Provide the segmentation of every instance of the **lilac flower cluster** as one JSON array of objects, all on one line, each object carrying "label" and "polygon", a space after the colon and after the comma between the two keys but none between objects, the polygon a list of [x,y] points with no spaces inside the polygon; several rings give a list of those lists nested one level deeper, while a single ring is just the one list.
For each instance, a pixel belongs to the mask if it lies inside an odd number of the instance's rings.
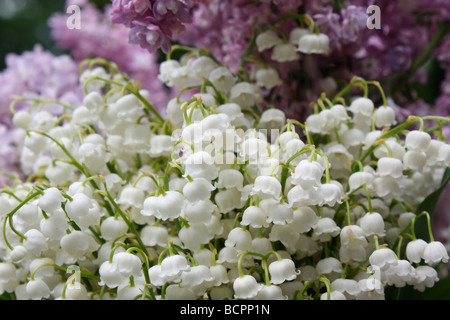
[{"label": "lilac flower cluster", "polygon": [[153,52],[160,48],[166,53],[170,50],[172,37],[184,29],[184,23],[191,23],[191,16],[189,11],[195,3],[195,0],[113,0],[111,15],[113,23],[124,24],[129,28],[129,38],[131,43],[140,45],[140,46]]}]

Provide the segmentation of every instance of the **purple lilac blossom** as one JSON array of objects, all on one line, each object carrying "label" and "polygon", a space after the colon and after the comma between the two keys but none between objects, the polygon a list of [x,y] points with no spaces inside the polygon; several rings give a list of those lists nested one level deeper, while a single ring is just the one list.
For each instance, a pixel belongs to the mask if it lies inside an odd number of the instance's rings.
[{"label": "purple lilac blossom", "polygon": [[185,24],[191,22],[192,17],[189,11],[193,6],[196,0],[112,0],[112,6],[111,17],[113,23],[126,25],[129,29],[129,38],[131,43],[137,44],[151,52],[156,52],[159,48],[165,53],[169,52],[171,45],[171,40],[175,34],[179,33],[185,29]]},{"label": "purple lilac blossom", "polygon": [[[32,51],[27,51],[20,54],[8,54],[5,59],[6,67],[0,74],[0,140],[2,141],[0,149],[0,186],[8,180],[7,175],[21,174],[18,165],[18,152],[14,138],[14,129],[12,123],[12,114],[10,110],[10,105],[15,96],[56,100],[76,107],[82,102],[82,89],[78,84],[79,75],[77,65],[69,55],[56,56],[45,50],[39,45],[35,45]],[[48,103],[43,105],[42,109],[57,115],[61,114],[63,110],[60,104]],[[26,100],[15,104],[14,110],[26,109],[32,103]]]},{"label": "purple lilac blossom", "polygon": [[[0,104],[0,122],[10,127],[12,123],[12,115],[10,111],[10,104],[14,95],[18,96],[39,98],[54,99],[69,104],[76,105],[81,102],[81,89],[78,84],[79,75],[77,65],[70,56],[66,55],[56,56],[45,50],[39,45],[35,45],[32,51],[27,51],[20,54],[8,54],[5,59],[6,67],[0,74]],[[55,114],[60,114],[62,110],[60,106],[52,104],[44,107]],[[16,109],[22,108],[29,103],[20,103],[16,105]]]}]

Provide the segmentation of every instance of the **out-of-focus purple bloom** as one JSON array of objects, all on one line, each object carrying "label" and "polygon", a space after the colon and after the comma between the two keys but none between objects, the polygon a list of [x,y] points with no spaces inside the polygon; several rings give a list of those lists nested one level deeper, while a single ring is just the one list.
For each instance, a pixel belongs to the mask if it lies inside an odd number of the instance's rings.
[{"label": "out-of-focus purple bloom", "polygon": [[[21,54],[8,54],[6,58],[6,68],[0,74],[0,173],[0,185],[8,181],[7,175],[16,175],[20,172],[17,166],[18,156],[14,141],[14,129],[12,125],[12,114],[10,110],[10,105],[15,96],[53,100],[57,100],[76,107],[82,103],[82,89],[78,82],[79,76],[77,65],[69,55],[56,56],[45,50],[39,45],[35,45],[32,51],[27,51]],[[62,111],[62,106],[56,103],[44,104],[42,110],[46,110],[56,115],[60,115]],[[15,110],[25,109],[33,102],[27,101],[21,101],[15,105]]]},{"label": "out-of-focus purple bloom", "polygon": [[[4,71],[0,73],[0,123],[11,126],[12,115],[10,111],[10,104],[13,100],[13,96],[17,96],[50,99],[56,100],[77,106],[81,101],[82,88],[78,84],[79,75],[77,65],[70,56],[66,55],[56,56],[49,52],[44,50],[40,45],[35,45],[32,51],[25,52],[20,55],[16,54],[8,54],[6,58],[6,67]],[[61,112],[60,106],[52,104],[44,107],[56,115]],[[23,102],[16,105],[16,109],[22,108],[30,103]]]},{"label": "out-of-focus purple bloom", "polygon": [[349,5],[349,6],[341,10],[342,23],[341,28],[341,33],[342,31],[341,38],[346,42],[353,42],[357,40],[361,30],[365,30],[368,17],[365,7],[358,7],[353,5]]},{"label": "out-of-focus purple bloom", "polygon": [[168,53],[170,49],[170,40],[175,34],[179,33],[185,29],[184,24],[192,22],[192,18],[190,11],[196,1],[192,0],[117,0],[113,0],[111,14],[112,22],[116,24],[123,24],[129,28],[129,38],[131,43],[137,44],[151,52],[155,52],[160,48],[164,53]]}]

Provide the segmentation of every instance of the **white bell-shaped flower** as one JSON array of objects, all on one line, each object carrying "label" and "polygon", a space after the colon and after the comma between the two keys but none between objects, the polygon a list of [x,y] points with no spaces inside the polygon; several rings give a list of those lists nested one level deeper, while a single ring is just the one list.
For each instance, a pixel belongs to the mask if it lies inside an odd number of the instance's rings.
[{"label": "white bell-shaped flower", "polygon": [[195,179],[196,178],[203,178],[210,181],[218,177],[218,170],[213,161],[211,155],[204,151],[200,151],[195,153],[194,153],[187,158],[185,162],[185,175]]},{"label": "white bell-shaped flower", "polygon": [[313,231],[312,238],[313,240],[317,240],[321,242],[325,242],[329,241],[334,237],[338,235],[341,231],[341,229],[336,223],[333,219],[326,217],[321,217],[313,227]]},{"label": "white bell-shaped flower", "polygon": [[217,206],[213,202],[209,200],[201,201],[194,203],[188,203],[184,209],[184,213],[187,220],[191,223],[203,223],[211,219],[213,213],[217,210]]},{"label": "white bell-shaped flower", "polygon": [[44,211],[48,213],[51,213],[61,208],[61,204],[64,200],[64,198],[61,193],[57,188],[53,187],[52,187],[45,190],[44,189],[44,193],[39,199],[38,206]]},{"label": "white bell-shaped flower", "polygon": [[68,283],[65,289],[65,299],[68,300],[87,300],[89,299],[88,292],[86,288],[83,284],[77,283]]},{"label": "white bell-shaped flower", "polygon": [[159,70],[158,79],[170,87],[174,85],[171,79],[172,77],[172,72],[177,69],[181,67],[181,65],[179,61],[171,59],[163,61],[160,65]]},{"label": "white bell-shaped flower", "polygon": [[377,109],[375,115],[375,123],[376,127],[380,128],[393,126],[397,123],[395,117],[395,113],[394,109],[389,106],[384,106]]},{"label": "white bell-shaped flower", "polygon": [[270,108],[265,110],[262,114],[258,124],[258,128],[265,130],[271,131],[272,130],[279,130],[285,123],[286,118],[285,114],[282,110],[275,108]]},{"label": "white bell-shaped flower", "polygon": [[295,169],[294,173],[292,175],[292,180],[291,180],[293,184],[302,186],[303,188],[316,187],[320,185],[322,176],[324,172],[324,168],[316,161],[303,160],[298,163]]},{"label": "white bell-shaped flower", "polygon": [[342,263],[337,259],[333,257],[330,257],[319,260],[316,265],[316,270],[317,274],[321,274],[326,275],[328,279],[332,281],[340,277],[343,270]]},{"label": "white bell-shaped flower", "polygon": [[[24,246],[20,245],[16,245],[11,252],[10,256],[12,261],[15,262],[19,262],[23,259],[25,258],[28,253],[28,251]],[[2,263],[1,265],[0,263],[0,282],[2,281],[1,270]]]},{"label": "white bell-shaped flower", "polygon": [[354,114],[360,114],[366,116],[372,116],[374,110],[374,106],[373,101],[367,98],[361,97],[357,97],[359,98],[354,99],[348,108],[348,110],[352,112]]},{"label": "white bell-shaped flower", "polygon": [[169,279],[174,278],[180,276],[182,272],[189,271],[190,267],[185,257],[181,255],[172,255],[174,256],[169,256],[165,258],[161,261],[161,268],[162,276]]},{"label": "white bell-shaped flower", "polygon": [[125,234],[128,230],[128,226],[122,218],[118,217],[110,216],[112,217],[108,217],[103,221],[102,222],[100,228],[100,232],[102,236],[103,239],[108,240],[112,240],[116,238],[121,235]]},{"label": "white bell-shaped flower", "polygon": [[29,129],[32,122],[32,118],[29,112],[25,110],[19,110],[13,115],[13,119],[12,119],[14,126],[22,129],[27,130]]},{"label": "white bell-shaped flower", "polygon": [[201,223],[189,224],[190,227],[184,226],[180,229],[178,237],[183,243],[185,247],[193,251],[196,251],[200,249],[201,245],[206,244],[211,240],[211,236],[205,224]]},{"label": "white bell-shaped flower", "polygon": [[337,203],[342,203],[342,199],[344,196],[344,194],[342,186],[338,181],[332,181],[329,183],[325,183],[320,185],[318,189],[318,192],[322,198],[320,204],[323,205],[333,206]]},{"label": "white bell-shaped flower", "polygon": [[31,300],[40,300],[49,298],[51,293],[49,288],[47,284],[42,280],[40,279],[30,280],[26,285],[26,292]]},{"label": "white bell-shaped flower", "polygon": [[[295,154],[305,146],[305,144],[302,140],[298,139],[292,139],[288,141],[287,141],[283,151],[282,149],[281,152],[281,160],[283,161],[287,161],[292,158]],[[300,156],[293,159],[292,159],[290,163],[294,166],[296,166],[303,160],[302,156]]]},{"label": "white bell-shaped flower", "polygon": [[193,61],[191,65],[195,77],[202,79],[204,78],[208,78],[208,76],[212,70],[216,68],[218,66],[214,60],[211,57],[207,56],[200,56]]},{"label": "white bell-shaped flower", "polygon": [[434,285],[439,279],[438,274],[435,268],[428,266],[418,266],[415,270],[415,276],[412,284],[413,284],[414,289],[420,291],[420,292],[424,292],[426,288],[430,288],[434,286]]},{"label": "white bell-shaped flower", "polygon": [[296,47],[292,44],[288,42],[289,43],[282,43],[275,45],[272,52],[271,59],[278,62],[282,62],[295,61],[299,59],[299,56],[297,52]]},{"label": "white bell-shaped flower", "polygon": [[64,261],[67,263],[73,263],[79,259],[83,260],[84,259],[98,249],[100,246],[95,240],[92,236],[85,232],[81,231],[72,231],[71,233],[66,235],[62,237],[60,241],[60,245],[64,255]]},{"label": "white bell-shaped flower", "polygon": [[407,284],[411,284],[415,276],[415,270],[408,260],[397,260],[397,264],[388,268],[385,273],[386,275],[386,281],[388,285],[393,285],[397,287],[403,287],[407,285]]},{"label": "white bell-shaped flower", "polygon": [[374,266],[378,267],[381,271],[385,271],[389,268],[393,266],[397,265],[397,258],[392,250],[388,248],[381,248],[377,250],[376,250],[370,255],[369,259],[369,263],[373,266]]},{"label": "white bell-shaped flower", "polygon": [[293,28],[289,33],[289,42],[293,44],[294,45],[298,45],[301,38],[302,37],[310,32],[308,28],[302,28],[296,27],[298,28]]},{"label": "white bell-shaped flower", "polygon": [[222,284],[226,284],[230,282],[229,276],[227,272],[227,270],[224,265],[219,264],[215,264],[217,265],[210,266],[210,272],[212,276],[214,279],[212,283],[213,286],[218,286]]},{"label": "white bell-shaped flower", "polygon": [[382,177],[387,176],[397,179],[403,176],[403,164],[401,160],[395,158],[383,157],[378,160],[377,167],[377,174]]},{"label": "white bell-shaped flower", "polygon": [[16,267],[13,263],[7,262],[3,262],[1,263],[0,264],[0,283],[2,283],[2,284],[10,280],[11,279],[16,278],[17,274],[16,273]]},{"label": "white bell-shaped flower", "polygon": [[270,276],[270,280],[272,284],[279,284],[296,279],[301,272],[296,268],[294,262],[290,259],[280,259],[282,260],[277,260],[269,264],[268,268]]},{"label": "white bell-shaped flower", "polygon": [[182,272],[180,286],[187,288],[192,288],[200,285],[204,285],[214,280],[209,268],[204,265],[195,265],[197,266],[192,266],[188,272]]},{"label": "white bell-shaped flower", "polygon": [[150,278],[150,282],[154,287],[163,286],[167,281],[167,279],[163,276],[161,268],[161,265],[158,264],[153,266],[148,270],[148,273]]},{"label": "white bell-shaped flower", "polygon": [[289,190],[287,196],[289,205],[293,208],[304,206],[318,205],[322,202],[321,194],[317,192],[317,188],[304,188],[298,185]]},{"label": "white bell-shaped flower", "polygon": [[125,277],[133,276],[134,277],[139,277],[142,273],[142,263],[141,259],[137,256],[133,254],[126,252],[118,252],[113,255],[112,263],[114,268]]},{"label": "white bell-shaped flower", "polygon": [[257,138],[248,138],[243,141],[241,146],[240,155],[243,161],[248,161],[252,164],[259,164],[269,156],[268,145],[267,141]]},{"label": "white bell-shaped flower", "polygon": [[274,285],[264,285],[255,297],[254,299],[257,300],[286,300],[289,298],[285,295],[284,295],[281,287]]},{"label": "white bell-shaped flower", "polygon": [[[258,237],[253,239],[252,240],[252,247],[251,251],[254,252],[258,253],[264,256],[273,250],[271,241],[268,238],[264,237]],[[260,257],[256,256],[255,255],[254,259],[260,259]]]},{"label": "white bell-shaped flower", "polygon": [[267,30],[257,35],[256,40],[256,44],[259,52],[261,52],[265,50],[273,48],[276,45],[282,43],[282,40],[276,32],[272,30]]},{"label": "white bell-shaped flower", "polygon": [[400,214],[400,215],[397,222],[399,227],[402,229],[406,228],[416,216],[416,214],[412,212],[404,212]]},{"label": "white bell-shaped flower", "polygon": [[48,258],[39,258],[31,261],[29,267],[30,272],[34,274],[34,278],[37,279],[43,279],[47,277],[52,277],[55,273],[55,271],[53,266],[54,262],[52,259]]},{"label": "white bell-shaped flower", "polygon": [[220,213],[224,213],[224,214],[236,209],[242,208],[243,205],[241,199],[241,192],[236,189],[224,189],[226,190],[221,190],[215,195],[214,200],[218,208]]},{"label": "white bell-shaped flower", "polygon": [[352,250],[359,248],[363,248],[367,246],[368,244],[365,233],[362,229],[362,228],[356,225],[348,225],[343,227],[340,233],[340,237],[341,245],[348,248]]},{"label": "white bell-shaped flower", "polygon": [[424,248],[423,257],[424,260],[428,265],[433,266],[441,262],[447,263],[449,259],[449,257],[447,251],[445,247],[441,242],[437,241],[433,241],[429,243],[428,243],[426,247]]},{"label": "white bell-shaped flower", "polygon": [[196,300],[196,295],[190,288],[186,288],[180,287],[181,286],[174,284],[170,284],[172,285],[167,286],[166,290],[165,299],[168,300]]},{"label": "white bell-shaped flower", "polygon": [[237,103],[243,110],[248,109],[261,102],[262,102],[262,96],[259,87],[253,84],[246,82],[239,82],[232,87],[230,91],[230,101],[233,103]]},{"label": "white bell-shaped flower", "polygon": [[250,299],[256,297],[256,296],[263,286],[262,284],[258,283],[254,277],[250,275],[245,275],[241,277],[239,277],[233,282],[234,296],[235,299]]},{"label": "white bell-shaped flower", "polygon": [[329,293],[327,292],[323,293],[320,297],[320,300],[347,300],[346,296],[342,293],[338,291],[334,291],[334,290]]},{"label": "white bell-shaped flower", "polygon": [[385,235],[385,225],[383,217],[378,212],[374,212],[370,213],[371,212],[367,213],[360,219],[359,224],[362,229],[368,237],[371,236],[376,235],[380,237]]},{"label": "white bell-shaped flower", "polygon": [[374,189],[376,194],[378,197],[387,199],[391,198],[391,199],[395,197],[400,195],[399,183],[398,178],[395,178],[391,176],[385,175],[387,176],[378,177],[374,179],[373,184]]},{"label": "white bell-shaped flower", "polygon": [[143,203],[143,209],[140,213],[144,216],[153,216],[158,219],[166,220],[171,219],[175,219],[183,214],[186,203],[186,199],[183,194],[176,191],[168,191],[163,195],[155,196],[151,196],[145,199]]},{"label": "white bell-shaped flower", "polygon": [[148,154],[152,157],[158,157],[171,155],[170,154],[173,148],[174,142],[172,137],[167,135],[152,135],[149,142]]},{"label": "white bell-shaped flower", "polygon": [[236,247],[224,247],[219,251],[218,256],[218,258],[216,262],[227,267],[232,268],[230,267],[235,267],[237,262],[238,262],[238,251],[234,248]]},{"label": "white bell-shaped flower", "polygon": [[230,231],[225,242],[225,246],[228,247],[233,247],[238,251],[240,252],[250,250],[252,246],[252,236],[250,232],[249,231],[239,227],[236,227]]},{"label": "white bell-shaped flower", "polygon": [[[348,180],[350,191],[352,191],[364,185],[366,185],[369,189],[369,191],[372,187],[372,183],[374,179],[374,175],[373,174],[369,172],[360,171],[352,174],[350,176]],[[365,194],[366,192],[364,188],[360,188],[362,189],[354,193],[356,194]]]},{"label": "white bell-shaped flower", "polygon": [[307,206],[297,207],[293,212],[293,220],[290,224],[293,228],[295,230],[300,233],[304,233],[309,232],[314,225],[318,222],[319,218],[313,209]]},{"label": "white bell-shaped flower", "polygon": [[431,135],[426,132],[418,130],[413,130],[409,132],[408,132],[405,138],[405,146],[408,150],[412,150],[425,151],[429,145],[431,141]]},{"label": "white bell-shaped flower", "polygon": [[228,93],[236,82],[237,78],[236,77],[227,67],[223,66],[216,68],[212,70],[211,71],[208,76],[208,80],[211,81],[217,90],[223,91]]},{"label": "white bell-shaped flower", "polygon": [[41,219],[41,215],[39,209],[39,207],[32,203],[26,203],[16,211],[16,212],[12,217],[13,222],[16,227],[20,230],[27,230],[36,228],[39,224],[39,220]]},{"label": "white bell-shaped flower", "polygon": [[267,222],[280,225],[289,224],[293,221],[293,209],[286,203],[275,203],[268,212]]},{"label": "white bell-shaped flower", "polygon": [[209,181],[203,178],[196,178],[186,183],[183,188],[183,193],[187,200],[194,203],[207,200],[211,197],[211,193],[215,188]]},{"label": "white bell-shaped flower", "polygon": [[347,300],[354,299],[359,292],[360,291],[359,286],[357,281],[353,279],[344,279],[340,278],[332,281],[331,284],[333,291],[337,291],[341,292],[345,296]]},{"label": "white bell-shaped flower", "polygon": [[36,229],[30,229],[23,235],[27,238],[23,241],[23,246],[30,252],[34,254],[35,256],[39,256],[42,252],[48,249],[48,243],[47,239],[42,233],[42,232]]},{"label": "white bell-shaped flower", "polygon": [[141,232],[140,236],[142,241],[146,246],[153,247],[156,245],[158,245],[162,247],[166,246],[169,240],[169,233],[166,227],[161,225],[157,225],[150,226],[152,225],[146,225],[141,231]]},{"label": "white bell-shaped flower", "polygon": [[167,119],[177,128],[182,124],[184,119],[183,116],[183,112],[180,112],[180,106],[183,101],[177,101],[177,98],[173,98],[168,101],[166,109]]},{"label": "white bell-shaped flower", "polygon": [[420,263],[423,257],[424,251],[428,243],[422,239],[419,239],[408,242],[406,249],[406,256],[409,261],[415,263]]},{"label": "white bell-shaped flower", "polygon": [[240,171],[235,169],[224,169],[219,172],[218,179],[215,185],[217,189],[218,188],[223,189],[228,189],[235,188],[240,191],[243,189],[244,181],[244,177]]},{"label": "white bell-shaped flower", "polygon": [[267,221],[268,216],[267,215],[264,210],[263,210],[259,207],[253,206],[249,206],[244,210],[241,222],[241,225],[246,226],[248,225],[254,228],[258,228],[267,227],[270,225]]},{"label": "white bell-shaped flower", "polygon": [[114,288],[118,287],[121,283],[128,280],[123,274],[118,271],[116,266],[108,261],[104,261],[100,266],[99,271],[100,280],[99,285],[103,286],[104,285],[105,285],[110,288]]},{"label": "white bell-shaped flower", "polygon": [[123,207],[124,209],[132,207],[141,208],[145,198],[145,194],[143,190],[140,189],[133,186],[128,186],[124,188],[123,188],[117,201],[117,203]]},{"label": "white bell-shaped flower", "polygon": [[367,279],[362,279],[358,281],[359,289],[360,289],[356,297],[356,300],[385,300],[385,296],[384,287],[382,283],[379,279],[371,278],[365,278]]},{"label": "white bell-shaped flower", "polygon": [[281,198],[281,186],[280,182],[277,178],[270,176],[258,176],[254,181],[253,189],[252,190],[252,194],[260,196],[263,199],[272,198],[278,200]]},{"label": "white bell-shaped flower", "polygon": [[422,172],[425,165],[426,165],[427,159],[426,154],[424,151],[414,150],[409,150],[404,153],[403,161],[404,169],[407,170],[412,170]]},{"label": "white bell-shaped flower", "polygon": [[282,84],[282,80],[281,80],[277,71],[273,68],[262,68],[257,71],[255,76],[256,80],[256,84],[261,87],[263,87],[270,90],[271,89]]},{"label": "white bell-shaped flower", "polygon": [[303,53],[308,54],[328,54],[329,50],[329,41],[330,43],[329,37],[325,34],[307,34],[302,36],[299,40],[298,46],[297,50]]},{"label": "white bell-shaped flower", "polygon": [[124,143],[131,151],[136,152],[145,152],[150,149],[150,140],[152,135],[150,129],[148,125],[140,124],[131,124],[126,127],[124,134]]}]

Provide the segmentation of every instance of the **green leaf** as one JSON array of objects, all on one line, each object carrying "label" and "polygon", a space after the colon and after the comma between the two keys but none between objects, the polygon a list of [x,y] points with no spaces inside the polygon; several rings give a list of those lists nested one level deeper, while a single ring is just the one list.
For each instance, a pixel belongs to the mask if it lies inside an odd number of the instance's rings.
[{"label": "green leaf", "polygon": [[[415,214],[419,214],[424,211],[429,213],[431,219],[433,219],[433,215],[435,210],[436,205],[442,192],[450,180],[450,168],[448,167],[444,173],[440,187],[432,193],[426,197],[424,201],[420,204]],[[430,239],[428,232],[427,220],[425,216],[422,216],[416,220],[415,227],[415,233],[417,238],[420,238],[428,242]]]}]

